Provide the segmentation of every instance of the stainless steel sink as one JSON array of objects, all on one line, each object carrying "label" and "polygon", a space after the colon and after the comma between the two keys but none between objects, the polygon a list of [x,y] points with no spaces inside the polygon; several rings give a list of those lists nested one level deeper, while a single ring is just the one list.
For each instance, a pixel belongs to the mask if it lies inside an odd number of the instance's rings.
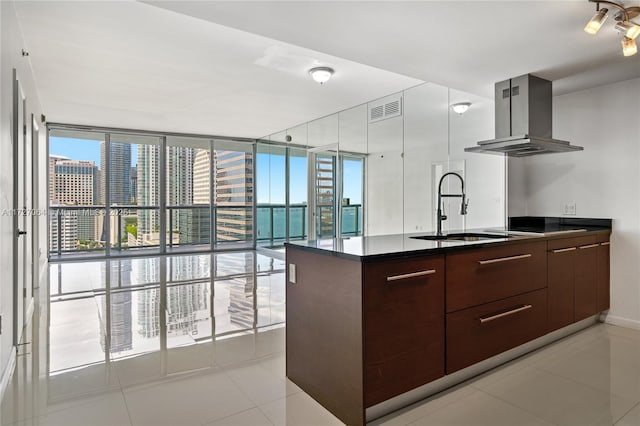
[{"label": "stainless steel sink", "polygon": [[510,236],[506,234],[470,233],[452,233],[452,234],[437,236],[439,235],[432,235],[414,236],[409,238],[415,239],[443,241],[449,240],[460,241],[476,241],[490,239],[500,239],[509,238]]}]

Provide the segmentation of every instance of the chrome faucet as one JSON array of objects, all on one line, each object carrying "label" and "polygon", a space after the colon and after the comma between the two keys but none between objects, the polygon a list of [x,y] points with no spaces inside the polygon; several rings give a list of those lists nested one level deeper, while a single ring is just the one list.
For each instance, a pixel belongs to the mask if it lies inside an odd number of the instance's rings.
[{"label": "chrome faucet", "polygon": [[[439,182],[438,189],[438,197],[437,201],[438,205],[437,214],[437,231],[436,235],[442,236],[442,221],[447,220],[447,216],[443,214],[442,205],[442,198],[461,198],[461,202],[460,215],[466,215],[467,213],[468,200],[466,197],[464,187],[464,181],[462,177],[458,174],[454,172],[449,172],[444,174],[441,178]],[[455,176],[459,178],[461,183],[461,194],[442,194],[442,184],[445,178],[450,175]]]}]

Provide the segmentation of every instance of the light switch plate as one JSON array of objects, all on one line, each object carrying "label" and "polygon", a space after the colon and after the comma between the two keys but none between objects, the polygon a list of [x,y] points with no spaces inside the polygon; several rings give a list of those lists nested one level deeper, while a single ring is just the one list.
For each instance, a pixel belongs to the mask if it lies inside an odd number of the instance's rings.
[{"label": "light switch plate", "polygon": [[289,265],[289,282],[295,284],[296,284],[297,281],[295,280],[297,279],[296,274],[296,265],[291,263]]}]

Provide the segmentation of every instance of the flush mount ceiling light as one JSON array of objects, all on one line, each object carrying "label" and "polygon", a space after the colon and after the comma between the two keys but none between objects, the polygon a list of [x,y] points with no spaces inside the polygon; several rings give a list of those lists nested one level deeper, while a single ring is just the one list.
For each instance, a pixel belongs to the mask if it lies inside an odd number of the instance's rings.
[{"label": "flush mount ceiling light", "polygon": [[587,24],[584,28],[584,31],[593,35],[597,34],[600,29],[607,18],[609,9],[605,8],[600,9],[600,3],[604,4],[617,10],[614,18],[616,22],[615,29],[619,31],[622,35],[622,44],[624,56],[631,56],[637,53],[637,48],[635,40],[640,34],[640,25],[630,20],[640,15],[640,6],[625,7],[621,4],[605,0],[588,0],[589,2],[596,3],[596,13]]},{"label": "flush mount ceiling light", "polygon": [[331,78],[334,73],[333,69],[329,67],[315,67],[311,69],[310,68],[309,73],[315,81],[321,84],[325,83]]},{"label": "flush mount ceiling light", "polygon": [[450,105],[451,109],[456,113],[460,115],[464,114],[469,108],[472,104],[469,102],[461,102]]}]

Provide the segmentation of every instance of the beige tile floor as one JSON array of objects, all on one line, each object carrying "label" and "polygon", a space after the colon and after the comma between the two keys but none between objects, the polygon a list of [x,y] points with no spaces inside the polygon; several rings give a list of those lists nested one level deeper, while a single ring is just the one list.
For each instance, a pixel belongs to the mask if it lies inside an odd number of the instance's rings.
[{"label": "beige tile floor", "polygon": [[[22,347],[15,373],[3,399],[0,414],[1,425],[117,426],[259,425],[332,425],[342,423],[285,377],[285,328],[277,325],[217,340],[171,348],[52,373],[48,373],[48,303],[42,303],[28,332],[32,343]],[[372,422],[373,425],[493,426],[532,425],[597,425],[640,426],[640,331],[603,324],[598,324],[520,358],[435,396]]]}]

